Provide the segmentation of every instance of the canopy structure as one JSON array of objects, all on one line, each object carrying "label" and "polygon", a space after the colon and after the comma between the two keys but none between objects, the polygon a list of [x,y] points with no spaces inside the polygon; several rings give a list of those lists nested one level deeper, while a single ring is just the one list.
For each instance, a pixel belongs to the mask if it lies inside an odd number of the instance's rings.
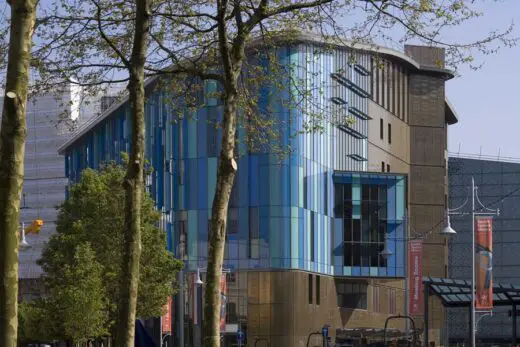
[{"label": "canopy structure", "polygon": [[[425,346],[427,346],[428,336],[428,329],[427,325],[428,319],[428,299],[430,295],[434,295],[440,299],[445,307],[471,307],[471,281],[445,278],[423,277],[424,293],[424,316],[425,322]],[[512,342],[514,346],[517,341],[517,307],[520,303],[520,285],[493,283],[493,306],[512,306]],[[473,324],[470,318],[470,332]]]},{"label": "canopy structure", "polygon": [[[442,300],[445,307],[465,307],[471,305],[471,282],[466,280],[461,280],[445,278],[441,278],[423,277],[423,284],[429,286],[430,292],[438,297]],[[493,283],[493,306],[511,306],[514,304],[520,304],[520,286],[517,285]]]}]

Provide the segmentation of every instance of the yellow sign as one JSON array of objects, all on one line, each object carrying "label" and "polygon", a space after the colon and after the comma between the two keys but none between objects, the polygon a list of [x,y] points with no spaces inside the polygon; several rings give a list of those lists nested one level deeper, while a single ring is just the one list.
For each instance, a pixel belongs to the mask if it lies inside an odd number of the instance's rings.
[{"label": "yellow sign", "polygon": [[31,234],[29,233],[38,234],[40,230],[44,223],[43,224],[43,220],[37,219],[38,220],[34,220],[25,230],[25,234]]}]

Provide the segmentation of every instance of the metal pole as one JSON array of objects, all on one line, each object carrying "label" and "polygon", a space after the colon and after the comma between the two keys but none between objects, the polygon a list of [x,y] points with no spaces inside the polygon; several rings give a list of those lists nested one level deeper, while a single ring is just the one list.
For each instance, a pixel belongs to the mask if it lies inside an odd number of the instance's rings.
[{"label": "metal pole", "polygon": [[[408,301],[409,291],[408,283],[410,274],[408,272],[408,240],[410,236],[408,232],[408,210],[406,207],[405,211],[404,222],[404,235],[405,233],[404,241],[404,245],[405,257],[404,261],[405,281],[405,298],[404,309],[405,315],[408,315],[409,313]],[[409,334],[409,323],[408,318],[405,322],[405,336],[408,340]]]},{"label": "metal pole", "polygon": [[180,290],[177,294],[176,307],[176,319],[177,323],[176,336],[177,347],[184,347],[184,315],[185,317],[184,310],[184,272],[182,268],[178,273],[178,281]]},{"label": "metal pole", "polygon": [[512,306],[512,342],[513,346],[516,346],[517,342],[517,307],[516,303],[513,303]]},{"label": "metal pole", "polygon": [[429,291],[429,284],[427,283],[424,287],[424,292],[423,297],[424,295],[423,301],[424,299],[424,347],[428,347],[429,343]]},{"label": "metal pole", "polygon": [[470,347],[476,347],[476,336],[475,327],[476,323],[475,314],[475,186],[474,179],[472,176],[472,228],[471,232],[472,244],[472,262],[471,266],[472,270],[471,291],[472,292],[471,299],[471,336]]},{"label": "metal pole", "polygon": [[471,345],[472,337],[473,336],[472,329],[473,325],[472,314],[472,309],[470,305],[469,312],[469,327],[468,325],[469,330],[469,334],[468,345]]}]

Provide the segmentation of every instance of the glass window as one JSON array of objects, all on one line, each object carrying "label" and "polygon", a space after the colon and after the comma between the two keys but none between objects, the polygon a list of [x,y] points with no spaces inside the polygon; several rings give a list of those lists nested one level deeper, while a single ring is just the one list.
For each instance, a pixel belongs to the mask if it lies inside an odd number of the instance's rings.
[{"label": "glass window", "polygon": [[249,258],[254,259],[259,259],[259,244],[260,246],[259,237],[259,211],[258,207],[250,207],[249,210]]},{"label": "glass window", "polygon": [[354,242],[358,242],[361,241],[361,220],[357,219],[353,219],[353,226],[352,230],[353,234],[353,240]]},{"label": "glass window", "polygon": [[376,201],[380,198],[378,197],[379,191],[379,186],[377,185],[372,185],[370,188],[370,200],[372,201]]},{"label": "glass window", "polygon": [[328,215],[328,181],[326,173],[324,176],[324,198],[323,202],[324,206],[324,214],[327,215]]},{"label": "glass window", "polygon": [[361,258],[362,256],[361,262],[361,266],[368,267],[370,266],[370,244],[368,243],[362,243],[361,246]]},{"label": "glass window", "polygon": [[383,160],[381,163],[381,172],[385,172],[385,163]]},{"label": "glass window", "polygon": [[378,186],[379,192],[379,199],[377,200],[386,202],[387,200],[387,187],[384,185],[380,185]]},{"label": "glass window", "polygon": [[370,185],[368,184],[362,184],[362,200],[369,200],[370,194]]},{"label": "glass window", "polygon": [[311,304],[313,303],[313,276],[314,275],[310,274],[308,276],[308,303]]},{"label": "glass window", "polygon": [[354,243],[352,246],[353,259],[352,260],[352,266],[361,266],[361,244],[359,243]]},{"label": "glass window", "polygon": [[377,243],[371,243],[370,246],[370,266],[373,267],[377,267],[379,266],[379,262],[380,254],[379,256],[380,250],[380,245]]},{"label": "glass window", "polygon": [[303,206],[306,210],[307,206],[307,194],[308,196],[307,186],[308,178],[306,177],[304,177],[303,182]]},{"label": "glass window", "polygon": [[344,245],[344,266],[353,266],[352,257],[352,250],[353,244],[350,242],[345,242]]},{"label": "glass window", "polygon": [[342,218],[343,216],[343,188],[344,186],[340,184],[336,184],[334,188],[334,195],[335,193],[334,200],[334,217],[337,218]]},{"label": "glass window", "polygon": [[388,127],[388,143],[391,144],[392,140],[392,132],[391,125],[389,122]]},{"label": "glass window", "polygon": [[337,298],[338,306],[346,308],[359,309],[367,309],[367,292],[368,286],[364,283],[348,283],[343,280],[336,280],[336,286]]},{"label": "glass window", "polygon": [[311,261],[315,261],[315,243],[314,241],[315,237],[314,218],[314,212],[311,211],[310,226],[310,243],[311,241],[310,249],[311,253],[310,255]]},{"label": "glass window", "polygon": [[320,292],[321,294],[320,287],[320,276],[317,275],[316,278],[316,305],[320,305]]},{"label": "glass window", "polygon": [[380,118],[380,139],[383,140],[384,136],[384,122],[382,118]]},{"label": "glass window", "polygon": [[351,242],[352,240],[352,220],[350,219],[344,219],[344,241],[347,242]]},{"label": "glass window", "polygon": [[370,226],[368,220],[368,219],[366,220],[362,220],[362,233],[361,238],[362,242],[369,242],[370,240]]},{"label": "glass window", "polygon": [[343,213],[343,218],[347,218],[348,219],[352,218],[353,212],[353,210],[352,201],[345,201],[343,205],[344,210]]},{"label": "glass window", "polygon": [[239,230],[238,225],[238,209],[236,208],[230,208],[228,213],[227,230],[228,234],[233,234],[238,233]]},{"label": "glass window", "polygon": [[343,187],[344,187],[343,192],[343,200],[346,201],[351,201],[352,199],[352,185],[350,184],[344,184]]},{"label": "glass window", "polygon": [[[344,249],[343,254],[344,258],[343,265],[348,266],[379,267],[387,267],[387,262],[379,255],[385,244],[385,236],[388,230],[387,217],[387,186],[383,184],[365,184],[359,185],[357,196],[363,199],[359,201],[346,200],[345,197],[347,190],[351,192],[351,185],[343,185],[339,184],[335,186],[335,190],[343,195],[343,243]],[[339,300],[347,300],[344,297]],[[343,186],[343,191],[339,187]],[[354,202],[358,205],[353,206]]]}]

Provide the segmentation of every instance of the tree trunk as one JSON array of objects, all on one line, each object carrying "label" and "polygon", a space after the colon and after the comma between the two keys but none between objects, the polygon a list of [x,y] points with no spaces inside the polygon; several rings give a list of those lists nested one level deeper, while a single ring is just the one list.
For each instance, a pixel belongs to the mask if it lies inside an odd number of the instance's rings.
[{"label": "tree trunk", "polygon": [[132,119],[132,142],[127,171],[124,183],[125,193],[125,235],[123,261],[122,265],[119,309],[117,339],[117,347],[133,347],[134,343],[139,274],[139,265],[141,249],[141,206],[144,187],[144,174],[145,114],[144,68],[146,59],[148,36],[150,25],[150,0],[136,0],[136,17],[133,47],[129,70],[130,74],[130,81],[128,85]]},{"label": "tree trunk", "polygon": [[207,271],[205,294],[204,321],[205,329],[205,347],[220,347],[220,307],[221,303],[220,290],[220,281],[222,274],[222,268],[226,235],[226,228],[229,202],[232,188],[237,168],[237,164],[234,158],[236,125],[237,99],[237,91],[236,87],[232,87],[226,93],[223,119],[222,136],[222,147],[219,158],[219,164],[217,174],[217,182],[215,194],[212,207],[211,224],[211,232],[209,236]]},{"label": "tree trunk", "polygon": [[18,314],[18,257],[19,235],[19,218],[20,196],[23,184],[26,129],[26,106],[28,89],[29,65],[31,54],[32,36],[35,24],[37,0],[17,0],[12,2],[8,1],[11,7],[10,39],[9,43],[6,91],[3,107],[2,123],[0,133],[0,283],[0,347],[13,347],[17,346]]}]

